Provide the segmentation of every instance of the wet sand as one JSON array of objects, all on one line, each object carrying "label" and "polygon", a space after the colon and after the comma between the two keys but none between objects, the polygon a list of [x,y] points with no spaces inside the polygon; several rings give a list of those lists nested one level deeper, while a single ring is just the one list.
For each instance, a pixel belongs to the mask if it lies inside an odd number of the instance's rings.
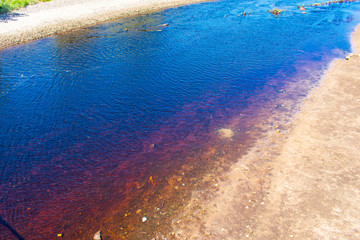
[{"label": "wet sand", "polygon": [[[360,199],[360,170],[359,166],[360,130],[360,57],[353,56],[350,60],[334,60],[318,86],[310,93],[293,122],[289,124],[287,132],[275,127],[232,166],[231,170],[224,175],[213,179],[204,177],[211,187],[195,190],[190,202],[183,213],[172,220],[174,231],[170,235],[178,239],[360,239],[360,208],[357,203]],[[53,0],[52,2],[31,6],[0,22],[0,48],[4,48],[15,44],[90,25],[120,17],[198,1],[144,1],[136,6],[136,1],[127,1],[128,5],[110,5],[116,2],[110,0],[92,4],[78,0],[79,6],[68,0]],[[353,53],[360,53],[360,26],[352,37]],[[222,130],[220,136],[231,137],[233,133]],[[46,11],[49,17],[41,17]],[[59,4],[65,2],[70,5]]]},{"label": "wet sand", "polygon": [[5,16],[0,16],[0,49],[6,48],[10,46],[34,40],[55,34],[77,29],[122,17],[141,14],[192,3],[205,2],[205,0],[113,0],[104,0],[100,1],[92,0],[52,0],[52,1],[39,3],[14,12]]},{"label": "wet sand", "polygon": [[[333,61],[318,86],[311,91],[286,132],[273,127],[265,138],[260,139],[248,153],[239,159],[229,172],[217,179],[223,179],[218,182],[209,180],[211,187],[195,191],[190,202],[183,213],[173,220],[174,235],[176,239],[360,239],[360,208],[358,203],[360,199],[360,77],[360,56],[354,56],[347,60],[338,59]],[[360,54],[360,25],[352,35],[353,53]]]}]

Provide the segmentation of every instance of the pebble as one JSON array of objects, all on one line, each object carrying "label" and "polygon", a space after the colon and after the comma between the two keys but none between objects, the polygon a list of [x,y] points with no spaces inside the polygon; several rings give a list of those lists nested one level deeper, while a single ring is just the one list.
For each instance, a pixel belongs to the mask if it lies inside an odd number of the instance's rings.
[{"label": "pebble", "polygon": [[97,231],[99,232],[96,232],[93,238],[95,240],[102,240],[102,235],[101,237],[102,232],[101,231]]}]

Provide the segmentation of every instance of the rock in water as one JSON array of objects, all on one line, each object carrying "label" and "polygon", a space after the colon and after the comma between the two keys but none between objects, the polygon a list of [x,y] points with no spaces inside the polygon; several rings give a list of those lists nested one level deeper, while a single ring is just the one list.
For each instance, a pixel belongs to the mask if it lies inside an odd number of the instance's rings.
[{"label": "rock in water", "polygon": [[96,240],[102,240],[102,235],[101,237],[102,234],[101,233],[103,232],[99,231],[97,232],[96,232],[93,239]]},{"label": "rock in water", "polygon": [[218,130],[217,129],[217,133],[220,138],[231,138],[234,134],[234,132],[230,129],[226,128],[222,128]]}]

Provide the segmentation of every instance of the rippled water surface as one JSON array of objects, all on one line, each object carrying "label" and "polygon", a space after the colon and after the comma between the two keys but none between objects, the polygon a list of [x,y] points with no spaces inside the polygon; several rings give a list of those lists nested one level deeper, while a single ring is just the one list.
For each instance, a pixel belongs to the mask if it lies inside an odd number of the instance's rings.
[{"label": "rippled water surface", "polygon": [[[227,158],[242,155],[253,139],[250,133],[254,124],[273,114],[273,103],[289,84],[299,84],[299,94],[294,99],[306,95],[300,89],[309,88],[317,82],[329,62],[336,57],[344,57],[346,51],[350,51],[349,35],[359,21],[359,6],[358,2],[333,4],[307,8],[305,15],[296,6],[315,3],[310,1],[242,1],[230,0],[191,5],[140,16],[122,19],[16,46],[0,51],[0,239],[55,239],[60,232],[65,239],[89,239],[101,228],[109,239],[128,238],[135,231],[152,231],[140,226],[142,218],[155,208],[169,207],[169,199],[179,198],[179,189],[195,178],[221,153],[232,152]],[[232,139],[221,139],[217,133],[218,128],[235,128]],[[266,11],[276,7],[286,10],[276,18]],[[305,79],[308,86],[303,86],[299,81]]]}]

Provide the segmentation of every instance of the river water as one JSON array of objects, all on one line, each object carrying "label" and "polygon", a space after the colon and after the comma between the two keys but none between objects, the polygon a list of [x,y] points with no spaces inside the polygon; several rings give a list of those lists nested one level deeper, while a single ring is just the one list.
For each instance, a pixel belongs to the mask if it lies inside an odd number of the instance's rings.
[{"label": "river water", "polygon": [[[101,228],[108,240],[125,238],[146,239],[151,237],[152,231],[162,227],[181,207],[180,199],[186,199],[187,194],[200,180],[203,173],[211,171],[219,159],[226,159],[228,165],[247,151],[261,134],[262,129],[253,128],[258,123],[264,121],[275,114],[287,112],[290,120],[308,90],[316,86],[331,60],[337,57],[343,58],[350,50],[349,35],[359,21],[359,2],[339,3],[307,8],[303,14],[297,6],[316,3],[309,1],[248,1],[229,0],[190,5],[149,14],[126,18],[8,48],[0,52],[0,239],[55,239],[61,233],[63,239],[89,239]],[[151,214],[163,209],[168,209],[160,224],[151,223]],[[229,138],[222,138],[218,130],[223,128],[231,129],[234,135]],[[276,18],[266,11],[275,7],[286,10]],[[277,105],[283,97],[294,102],[291,106]],[[286,94],[290,85],[297,90],[291,94]],[[149,218],[148,225],[142,222],[143,216]]]}]

